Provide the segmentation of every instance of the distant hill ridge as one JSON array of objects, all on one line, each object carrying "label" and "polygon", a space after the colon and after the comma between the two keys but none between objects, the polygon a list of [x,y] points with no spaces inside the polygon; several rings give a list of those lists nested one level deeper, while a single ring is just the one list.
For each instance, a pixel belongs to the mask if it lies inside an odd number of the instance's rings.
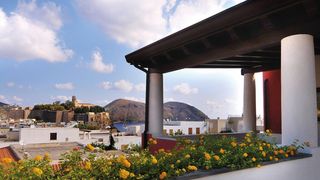
[{"label": "distant hill ridge", "polygon": [[[105,106],[106,111],[110,112],[110,117],[113,121],[117,122],[126,120],[131,121],[145,121],[145,103],[130,100],[122,99],[117,99]],[[208,116],[198,109],[190,105],[184,103],[178,102],[168,102],[164,104],[164,119],[170,119],[174,121],[176,120],[193,121],[201,121],[209,118]]]},{"label": "distant hill ridge", "polygon": [[2,106],[6,106],[9,105],[1,102],[0,102],[0,107]]}]

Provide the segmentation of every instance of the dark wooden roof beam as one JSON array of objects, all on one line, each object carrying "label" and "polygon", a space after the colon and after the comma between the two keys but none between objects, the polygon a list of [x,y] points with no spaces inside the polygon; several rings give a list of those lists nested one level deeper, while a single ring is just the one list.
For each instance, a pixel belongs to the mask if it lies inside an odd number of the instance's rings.
[{"label": "dark wooden roof beam", "polygon": [[261,67],[251,68],[245,68],[241,69],[241,74],[243,75],[247,73],[254,73],[267,71],[280,69],[280,66],[259,66]]}]

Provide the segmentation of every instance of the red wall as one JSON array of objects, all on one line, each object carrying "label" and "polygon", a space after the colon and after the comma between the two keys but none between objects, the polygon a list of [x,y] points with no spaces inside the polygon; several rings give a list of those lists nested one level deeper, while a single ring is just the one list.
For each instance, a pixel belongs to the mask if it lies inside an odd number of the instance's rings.
[{"label": "red wall", "polygon": [[[176,140],[165,139],[159,138],[154,138],[157,142],[157,144],[149,145],[149,149],[151,153],[155,153],[156,152],[160,149],[164,149],[166,151],[170,151],[174,148],[175,148],[177,144]],[[146,144],[150,138],[153,138],[151,134],[148,134],[147,137],[148,140],[145,140],[142,134],[142,146],[145,142]]]},{"label": "red wall", "polygon": [[272,71],[267,71],[263,73],[264,87],[264,115],[265,127],[266,129],[270,129],[275,133],[281,133],[281,74],[280,70],[276,70]]}]

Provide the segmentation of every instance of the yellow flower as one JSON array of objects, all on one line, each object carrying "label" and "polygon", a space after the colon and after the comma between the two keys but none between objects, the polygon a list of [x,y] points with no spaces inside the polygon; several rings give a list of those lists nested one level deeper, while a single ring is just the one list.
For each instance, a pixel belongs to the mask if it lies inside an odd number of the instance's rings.
[{"label": "yellow flower", "polygon": [[263,147],[261,145],[259,148],[260,151],[263,151]]},{"label": "yellow flower", "polygon": [[197,167],[192,165],[188,165],[187,169],[190,171],[197,171]]},{"label": "yellow flower", "polygon": [[270,130],[268,129],[267,128],[266,133],[270,133]]},{"label": "yellow flower", "polygon": [[255,156],[254,158],[253,156],[252,161],[255,162],[256,160]]},{"label": "yellow flower", "polygon": [[87,170],[91,170],[91,163],[87,161],[86,160],[84,168]]},{"label": "yellow flower", "polygon": [[43,158],[46,160],[50,160],[50,154],[49,153],[45,153]]},{"label": "yellow flower", "polygon": [[221,148],[220,147],[220,151],[218,151],[222,154],[226,153],[225,152],[225,150]]},{"label": "yellow flower", "polygon": [[216,155],[214,155],[213,158],[217,161],[221,160],[220,159],[220,157]]},{"label": "yellow flower", "polygon": [[162,172],[159,176],[159,179],[162,180],[166,178],[167,177],[167,173],[166,172]]},{"label": "yellow flower", "polygon": [[42,156],[38,155],[36,155],[34,159],[36,161],[41,161],[42,160]]},{"label": "yellow flower", "polygon": [[156,139],[151,138],[148,140],[150,145],[156,145],[157,143]]},{"label": "yellow flower", "polygon": [[248,157],[248,155],[249,154],[245,153],[244,152],[243,157],[247,158],[245,157]]},{"label": "yellow flower", "polygon": [[289,155],[287,154],[285,154],[285,156],[287,159]]},{"label": "yellow flower", "polygon": [[112,165],[112,163],[113,162],[109,161],[108,160],[107,165]]},{"label": "yellow flower", "polygon": [[267,144],[267,147],[270,148],[272,146],[269,144]]},{"label": "yellow flower", "polygon": [[204,155],[206,161],[207,159],[207,161],[211,159],[211,157],[209,153],[205,152]]},{"label": "yellow flower", "polygon": [[235,142],[231,142],[231,146],[234,147],[238,146],[237,145],[237,143]]},{"label": "yellow flower", "polygon": [[179,160],[177,160],[176,163],[178,164],[182,161]]},{"label": "yellow flower", "polygon": [[273,160],[273,157],[271,156],[268,158],[271,160]]},{"label": "yellow flower", "polygon": [[274,155],[278,155],[278,151],[274,151]]},{"label": "yellow flower", "polygon": [[127,179],[130,174],[130,172],[128,172],[128,171],[124,169],[120,169],[119,172],[119,174],[120,178],[125,179]]},{"label": "yellow flower", "polygon": [[186,155],[185,156],[186,159],[190,158],[190,155],[188,154]]},{"label": "yellow flower", "polygon": [[262,166],[259,164],[258,163],[257,168],[260,168]]},{"label": "yellow flower", "polygon": [[280,160],[278,158],[274,158],[275,162],[276,161]]},{"label": "yellow flower", "polygon": [[262,154],[263,157],[266,157],[266,152],[263,151]]},{"label": "yellow flower", "polygon": [[160,153],[162,153],[166,151],[162,148],[161,148],[157,151]]},{"label": "yellow flower", "polygon": [[250,143],[251,141],[251,139],[249,138],[247,138],[247,142]]},{"label": "yellow flower", "polygon": [[244,143],[242,143],[238,146],[243,147],[247,145]]},{"label": "yellow flower", "polygon": [[246,137],[250,137],[252,135],[250,133],[246,133]]},{"label": "yellow flower", "polygon": [[131,164],[127,159],[126,159],[122,161],[122,165],[128,168],[130,168]]},{"label": "yellow flower", "polygon": [[264,132],[266,132],[267,136],[271,136],[272,135],[272,131],[268,129]]},{"label": "yellow flower", "polygon": [[44,173],[43,172],[40,168],[34,167],[33,169],[32,167],[32,171],[36,176],[40,176]]},{"label": "yellow flower", "polygon": [[152,162],[151,160],[152,164],[157,164],[157,162],[158,162],[156,158],[152,158]]},{"label": "yellow flower", "polygon": [[205,166],[205,169],[208,170],[209,168],[209,166]]},{"label": "yellow flower", "polygon": [[130,173],[130,177],[135,177],[135,174],[134,173]]},{"label": "yellow flower", "polygon": [[296,153],[294,151],[290,151],[290,155],[292,156]]},{"label": "yellow flower", "polygon": [[183,170],[181,171],[186,172],[186,169],[184,168],[181,169]]},{"label": "yellow flower", "polygon": [[89,151],[94,151],[95,148],[90,144],[87,144],[86,147]]},{"label": "yellow flower", "polygon": [[13,162],[14,161],[10,158],[2,158],[2,162],[5,164],[9,164]]},{"label": "yellow flower", "polygon": [[158,150],[159,153],[163,153],[164,151],[164,149],[162,148]]},{"label": "yellow flower", "polygon": [[170,166],[173,170],[174,168],[174,164],[170,164]]}]

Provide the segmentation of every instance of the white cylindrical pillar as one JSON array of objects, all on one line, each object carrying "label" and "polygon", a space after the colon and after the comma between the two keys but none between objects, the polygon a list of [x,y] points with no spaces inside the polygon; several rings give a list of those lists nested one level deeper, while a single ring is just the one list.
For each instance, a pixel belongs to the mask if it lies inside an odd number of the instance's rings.
[{"label": "white cylindrical pillar", "polygon": [[148,112],[149,110],[148,117],[149,121],[148,126],[148,134],[150,134],[154,137],[161,136],[163,131],[163,76],[161,73],[153,72],[149,72],[149,93],[149,103]]},{"label": "white cylindrical pillar", "polygon": [[244,86],[243,113],[243,126],[242,131],[247,132],[256,130],[256,99],[255,84],[254,73],[246,73],[248,74],[244,74]]},{"label": "white cylindrical pillar", "polygon": [[316,96],[315,61],[313,38],[313,36],[305,34],[301,34],[297,35],[292,35],[281,40],[281,97],[282,119],[282,144],[288,145],[297,139],[301,142],[310,142],[312,147],[316,147],[318,142],[317,131],[317,115],[316,110],[317,106],[316,101],[317,100]]}]

